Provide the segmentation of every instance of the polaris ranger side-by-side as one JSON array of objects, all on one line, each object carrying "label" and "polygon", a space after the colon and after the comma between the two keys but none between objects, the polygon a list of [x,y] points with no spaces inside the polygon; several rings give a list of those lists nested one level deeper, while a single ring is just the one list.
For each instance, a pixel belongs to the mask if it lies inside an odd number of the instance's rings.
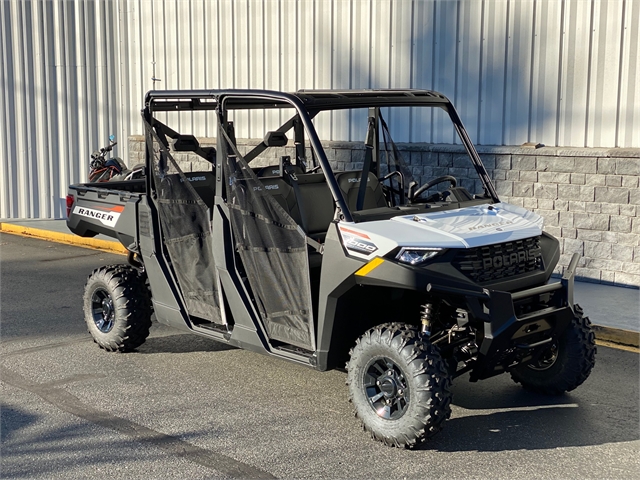
[{"label": "polaris ranger side-by-side", "polygon": [[[573,390],[585,381],[595,363],[595,339],[588,320],[573,302],[573,280],[579,254],[575,254],[560,281],[547,283],[560,257],[559,241],[543,231],[541,216],[501,201],[451,102],[438,92],[414,90],[304,91],[292,93],[259,90],[151,91],[146,95],[143,116],[146,138],[146,177],[129,181],[71,185],[67,200],[69,229],[82,236],[105,234],[116,238],[129,250],[128,264],[99,267],[89,277],[83,297],[88,330],[100,347],[110,351],[129,351],[141,345],[147,337],[153,312],[157,321],[220,341],[322,370],[347,365],[348,393],[356,414],[372,437],[389,445],[413,447],[439,431],[451,412],[451,380],[467,372],[472,382],[506,372],[526,389],[551,395]],[[364,138],[364,144],[353,145],[344,163],[322,145],[315,127],[353,138]],[[203,146],[193,134],[173,130],[186,113],[195,124],[217,126],[217,146]],[[454,138],[466,148],[466,155],[437,155],[426,142],[453,143]],[[197,156],[207,167],[184,173],[180,155]],[[249,146],[236,138],[263,128],[264,139]],[[422,143],[411,155],[394,142],[393,136]]]}]

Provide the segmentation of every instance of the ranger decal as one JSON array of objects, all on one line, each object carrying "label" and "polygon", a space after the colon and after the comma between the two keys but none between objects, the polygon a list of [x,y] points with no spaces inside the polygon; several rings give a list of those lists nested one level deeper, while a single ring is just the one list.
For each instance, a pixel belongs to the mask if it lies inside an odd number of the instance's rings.
[{"label": "ranger decal", "polygon": [[74,209],[72,213],[82,216],[98,220],[103,224],[110,227],[114,227],[121,213],[125,208],[122,206],[116,206],[109,208],[103,208],[97,207],[98,209],[83,207],[77,205]]}]

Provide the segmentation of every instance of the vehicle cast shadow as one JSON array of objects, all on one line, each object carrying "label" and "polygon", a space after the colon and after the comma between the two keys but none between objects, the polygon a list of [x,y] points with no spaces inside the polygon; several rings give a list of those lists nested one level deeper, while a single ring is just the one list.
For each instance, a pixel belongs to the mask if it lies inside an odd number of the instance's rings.
[{"label": "vehicle cast shadow", "polygon": [[449,420],[441,434],[423,445],[420,449],[443,451],[447,452],[476,451],[534,450],[581,446],[598,445],[636,440],[638,436],[637,429],[621,426],[615,429],[605,421],[595,419],[593,415],[585,415],[585,408],[579,405],[573,406],[552,406],[531,410],[517,410],[456,417]]},{"label": "vehicle cast shadow", "polygon": [[146,354],[169,353],[215,352],[235,349],[235,347],[213,340],[191,334],[186,333],[184,334],[176,334],[161,336],[149,337],[144,344],[135,350],[139,353]]},{"label": "vehicle cast shadow", "polygon": [[[466,377],[461,378],[453,387],[453,415],[445,424],[442,432],[424,444],[420,449],[450,452],[467,451],[495,451],[552,449],[561,447],[597,445],[638,440],[639,436],[637,402],[615,402],[610,396],[587,390],[590,386],[585,384],[582,388],[555,398],[529,392],[512,383],[508,376],[501,376],[475,384],[465,383]],[[627,421],[633,418],[637,421]]]}]

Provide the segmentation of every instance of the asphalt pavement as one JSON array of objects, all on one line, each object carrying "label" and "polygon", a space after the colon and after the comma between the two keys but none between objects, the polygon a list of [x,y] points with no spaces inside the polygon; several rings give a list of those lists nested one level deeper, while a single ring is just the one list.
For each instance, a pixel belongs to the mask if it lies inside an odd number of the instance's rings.
[{"label": "asphalt pavement", "polygon": [[453,412],[443,431],[416,452],[388,448],[367,438],[350,411],[343,371],[318,372],[259,354],[236,349],[155,324],[148,341],[133,354],[111,354],[97,348],[85,330],[82,311],[82,287],[89,272],[100,265],[123,262],[123,256],[0,233],[0,338],[1,478],[21,478],[415,478],[639,478],[640,472],[639,354],[599,345],[596,366],[590,378],[574,392],[553,398],[527,393],[504,375],[473,384],[460,377],[453,386]]}]

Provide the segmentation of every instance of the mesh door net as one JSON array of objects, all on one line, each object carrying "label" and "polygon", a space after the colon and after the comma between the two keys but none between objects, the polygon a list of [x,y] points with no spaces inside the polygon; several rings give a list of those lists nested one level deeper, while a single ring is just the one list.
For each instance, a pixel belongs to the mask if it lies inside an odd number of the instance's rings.
[{"label": "mesh door net", "polygon": [[270,338],[309,350],[315,351],[306,235],[269,192],[254,173],[223,129],[219,128],[220,134],[226,138],[229,145],[235,155],[225,155],[223,160],[227,192],[227,198],[235,244],[246,273],[256,304]]},{"label": "mesh door net", "polygon": [[164,242],[168,253],[189,314],[217,323],[221,323],[221,317],[217,287],[217,280],[213,254],[209,209],[194,189],[170,153],[149,123],[145,121],[147,145],[152,145],[153,151],[149,152],[152,157],[154,179],[157,196],[157,204]]}]

